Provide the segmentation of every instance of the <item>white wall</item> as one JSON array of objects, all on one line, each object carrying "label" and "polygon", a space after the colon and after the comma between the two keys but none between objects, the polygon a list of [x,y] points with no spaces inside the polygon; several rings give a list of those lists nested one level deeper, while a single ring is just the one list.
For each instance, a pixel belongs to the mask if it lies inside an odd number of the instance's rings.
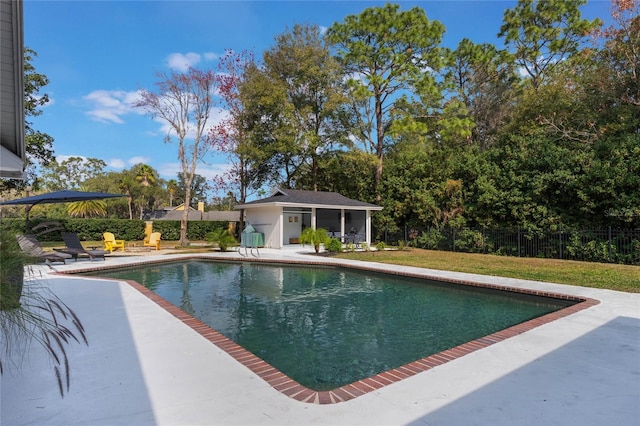
[{"label": "white wall", "polygon": [[248,209],[245,210],[245,222],[249,223],[257,230],[255,231],[264,233],[265,239],[265,247],[270,248],[281,248],[281,217],[282,207],[267,206]]},{"label": "white wall", "polygon": [[283,245],[289,244],[290,238],[299,238],[302,231],[302,214],[292,213],[284,213],[283,218]]}]

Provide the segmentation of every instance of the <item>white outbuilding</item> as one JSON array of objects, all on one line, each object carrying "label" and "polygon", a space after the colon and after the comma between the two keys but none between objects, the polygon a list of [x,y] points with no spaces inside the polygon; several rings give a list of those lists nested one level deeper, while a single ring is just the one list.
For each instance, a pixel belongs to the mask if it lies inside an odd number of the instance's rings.
[{"label": "white outbuilding", "polygon": [[235,206],[239,210],[244,210],[244,222],[250,224],[258,232],[264,234],[264,246],[268,248],[280,248],[289,244],[297,244],[301,232],[308,227],[325,229],[330,236],[339,238],[343,241],[352,241],[371,244],[371,212],[382,210],[380,206],[351,199],[335,192],[330,192],[284,189],[277,189],[269,197]]}]

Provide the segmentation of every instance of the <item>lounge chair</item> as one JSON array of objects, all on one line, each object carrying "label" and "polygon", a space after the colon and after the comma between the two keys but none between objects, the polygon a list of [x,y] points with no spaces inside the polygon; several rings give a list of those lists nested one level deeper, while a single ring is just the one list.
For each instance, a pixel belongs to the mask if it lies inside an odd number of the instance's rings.
[{"label": "lounge chair", "polygon": [[98,250],[97,248],[88,250],[83,247],[76,233],[64,232],[61,234],[66,246],[65,248],[55,249],[56,251],[69,254],[70,254],[76,262],[79,256],[88,256],[90,260],[99,259],[105,260],[104,256],[110,252],[106,250]]},{"label": "lounge chair", "polygon": [[154,247],[155,247],[156,250],[160,250],[161,233],[159,232],[154,232],[150,234],[149,238],[144,240],[143,242],[143,246]]},{"label": "lounge chair", "polygon": [[72,258],[71,254],[51,252],[45,252],[33,234],[26,234],[24,235],[17,235],[16,238],[21,249],[26,254],[36,259],[44,260],[47,265],[49,265],[54,262],[61,262],[66,264],[66,260]]},{"label": "lounge chair", "polygon": [[109,232],[105,232],[103,235],[104,240],[105,250],[108,250],[111,254],[114,250],[121,249],[123,252],[125,249],[125,240],[119,240],[115,239],[115,235]]}]

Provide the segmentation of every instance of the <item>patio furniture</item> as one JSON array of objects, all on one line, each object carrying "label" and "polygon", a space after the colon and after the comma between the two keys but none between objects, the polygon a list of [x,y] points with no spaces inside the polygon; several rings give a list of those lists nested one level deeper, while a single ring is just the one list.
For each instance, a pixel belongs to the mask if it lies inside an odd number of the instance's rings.
[{"label": "patio furniture", "polygon": [[148,247],[155,247],[156,250],[160,250],[161,233],[159,232],[154,232],[149,235],[149,238],[144,240],[143,242],[143,246]]},{"label": "patio furniture", "polygon": [[346,244],[354,244],[358,249],[360,246],[361,241],[362,243],[362,238],[360,234],[353,230],[352,229],[349,233],[343,236],[342,241]]},{"label": "patio furniture", "polygon": [[88,256],[90,260],[99,259],[105,260],[104,256],[110,252],[106,250],[100,250],[96,247],[88,250],[83,247],[76,233],[66,232],[60,233],[66,246],[65,248],[54,248],[56,251],[69,254],[77,261],[79,256]]},{"label": "patio furniture", "polygon": [[105,232],[103,235],[105,250],[108,250],[111,254],[114,250],[121,249],[123,252],[125,249],[125,240],[119,240],[115,239],[115,235],[109,232]]},{"label": "patio furniture", "polygon": [[[247,224],[247,225],[241,234],[241,241],[240,248],[238,251],[239,255],[248,256],[247,248],[250,248],[250,253],[254,256],[259,257],[259,247],[264,247],[264,233],[258,232],[255,229],[251,224]],[[245,254],[243,255],[241,251],[241,247],[245,249]],[[255,247],[257,255],[252,254]]]},{"label": "patio furniture", "polygon": [[23,235],[17,235],[16,238],[20,247],[23,252],[32,257],[44,260],[47,265],[49,265],[54,262],[61,262],[66,264],[66,259],[72,258],[72,256],[65,253],[45,252],[33,234],[25,234]]}]

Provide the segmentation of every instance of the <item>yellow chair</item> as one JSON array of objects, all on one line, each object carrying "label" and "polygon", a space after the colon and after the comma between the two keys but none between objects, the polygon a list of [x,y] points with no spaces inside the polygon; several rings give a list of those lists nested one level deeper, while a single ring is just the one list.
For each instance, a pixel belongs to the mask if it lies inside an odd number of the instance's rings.
[{"label": "yellow chair", "polygon": [[114,250],[121,249],[124,251],[125,247],[125,240],[116,240],[114,234],[106,231],[103,235],[104,240],[105,250],[108,250],[111,254]]},{"label": "yellow chair", "polygon": [[161,234],[160,232],[154,232],[150,234],[149,238],[144,240],[143,242],[143,246],[155,247],[156,250],[160,250],[160,246]]}]

